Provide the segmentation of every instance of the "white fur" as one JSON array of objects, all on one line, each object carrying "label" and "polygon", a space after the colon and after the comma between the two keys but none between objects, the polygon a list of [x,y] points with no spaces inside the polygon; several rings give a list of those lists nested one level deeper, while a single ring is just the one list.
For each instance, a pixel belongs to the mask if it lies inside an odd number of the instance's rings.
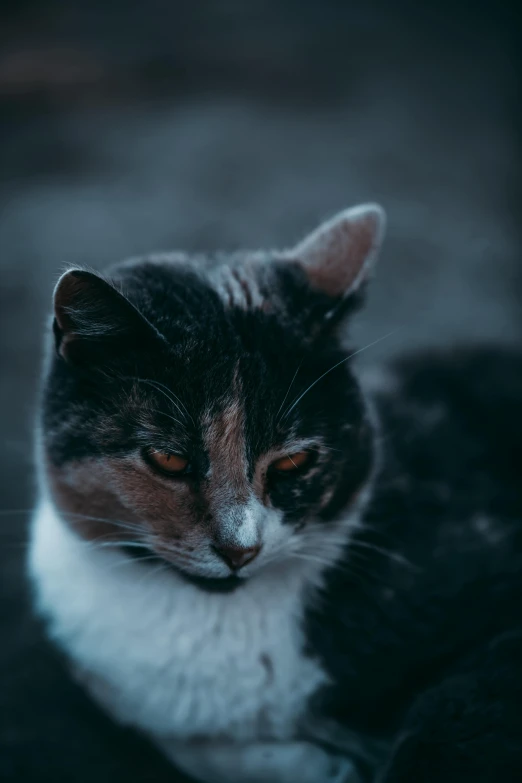
[{"label": "white fur", "polygon": [[316,566],[298,559],[253,576],[244,586],[230,594],[207,593],[168,570],[131,561],[118,551],[98,548],[77,538],[47,500],[38,508],[34,519],[30,555],[30,570],[35,586],[39,610],[49,619],[51,636],[65,649],[94,696],[121,722],[137,726],[154,737],[164,747],[179,747],[195,738],[229,738],[233,742],[250,744],[265,740],[290,741],[311,694],[328,679],[317,662],[304,655],[302,630],[303,594]]}]

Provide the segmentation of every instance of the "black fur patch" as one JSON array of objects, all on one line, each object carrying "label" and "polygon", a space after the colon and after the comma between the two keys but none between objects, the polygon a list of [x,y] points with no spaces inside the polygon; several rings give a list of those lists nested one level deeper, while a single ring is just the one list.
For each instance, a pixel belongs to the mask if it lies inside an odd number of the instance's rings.
[{"label": "black fur patch", "polygon": [[[522,778],[522,658],[520,654],[522,566],[522,357],[498,351],[455,352],[452,356],[433,355],[404,362],[396,369],[400,392],[378,400],[383,448],[382,467],[363,528],[347,551],[342,569],[331,570],[321,604],[308,612],[309,647],[321,657],[335,684],[320,695],[315,708],[365,737],[385,739],[396,749],[378,779],[391,783],[413,781],[513,780]],[[395,747],[396,736],[406,738]],[[510,642],[501,642],[507,631]]]}]

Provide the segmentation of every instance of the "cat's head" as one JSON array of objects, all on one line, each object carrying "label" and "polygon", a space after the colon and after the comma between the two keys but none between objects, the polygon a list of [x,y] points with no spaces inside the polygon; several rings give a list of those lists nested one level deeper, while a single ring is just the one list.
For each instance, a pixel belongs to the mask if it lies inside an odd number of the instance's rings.
[{"label": "cat's head", "polygon": [[45,389],[42,424],[44,470],[53,500],[69,524],[85,538],[112,545],[125,542],[131,551],[152,553],[166,559],[190,579],[225,580],[233,574],[248,577],[268,567],[282,567],[292,559],[327,560],[337,549],[372,467],[372,433],[367,411],[342,343],[340,327],[357,304],[383,235],[384,215],[379,206],[367,205],[342,212],[290,251],[207,257],[164,255],[118,265],[106,278],[85,270],[70,270],[61,277],[54,294],[54,349]]}]

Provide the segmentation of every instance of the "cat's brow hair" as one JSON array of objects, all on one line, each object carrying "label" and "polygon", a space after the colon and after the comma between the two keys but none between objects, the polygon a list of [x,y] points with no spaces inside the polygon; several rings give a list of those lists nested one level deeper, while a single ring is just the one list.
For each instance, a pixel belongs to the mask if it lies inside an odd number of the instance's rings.
[{"label": "cat's brow hair", "polygon": [[[180,399],[180,398],[175,395],[173,391],[163,384],[157,381],[135,377],[133,380],[139,383],[147,384],[158,391],[160,393],[175,406],[183,418],[189,417],[194,425],[194,420],[187,408]],[[175,419],[174,420],[181,424],[182,423]]]},{"label": "cat's brow hair", "polygon": [[309,391],[326,376],[340,366],[348,361],[355,356],[363,352],[390,337],[402,328],[404,328],[400,326],[381,337],[373,341],[362,348],[351,353],[335,364],[323,373],[306,388],[288,408],[282,416],[283,419],[287,417]]},{"label": "cat's brow hair", "polygon": [[304,357],[297,367],[289,385],[286,392],[281,404],[277,412],[276,417],[276,421],[279,421],[279,416],[284,406],[292,387],[301,368],[304,361]]}]

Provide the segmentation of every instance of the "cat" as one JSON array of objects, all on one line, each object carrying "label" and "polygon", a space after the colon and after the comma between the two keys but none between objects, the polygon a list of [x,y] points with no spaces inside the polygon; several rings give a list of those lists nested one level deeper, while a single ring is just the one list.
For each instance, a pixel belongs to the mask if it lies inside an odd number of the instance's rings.
[{"label": "cat", "polygon": [[191,256],[180,253],[160,254],[120,263],[103,275],[84,269],[68,269],[56,285],[36,450],[40,500],[33,519],[28,566],[38,612],[45,618],[50,636],[65,653],[75,676],[115,720],[140,729],[183,771],[202,783],[312,783],[522,780],[522,485],[522,356],[504,349],[464,348],[406,358],[385,370],[371,391],[358,378],[345,330],[362,302],[384,234],[385,212],[373,203],[339,212],[291,250]]}]

